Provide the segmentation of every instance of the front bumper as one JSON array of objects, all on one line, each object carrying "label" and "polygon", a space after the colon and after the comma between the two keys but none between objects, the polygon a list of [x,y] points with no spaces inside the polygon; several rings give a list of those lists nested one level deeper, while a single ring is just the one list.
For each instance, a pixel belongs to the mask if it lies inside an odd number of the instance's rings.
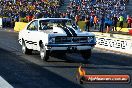
[{"label": "front bumper", "polygon": [[77,43],[73,44],[45,44],[45,46],[50,47],[63,47],[76,46],[91,46],[92,47],[96,45],[96,43]]},{"label": "front bumper", "polygon": [[76,51],[79,50],[86,50],[91,49],[97,44],[95,43],[78,43],[74,44],[48,44],[44,45],[47,47],[47,50],[55,51],[56,50],[70,50],[68,51],[72,50]]}]

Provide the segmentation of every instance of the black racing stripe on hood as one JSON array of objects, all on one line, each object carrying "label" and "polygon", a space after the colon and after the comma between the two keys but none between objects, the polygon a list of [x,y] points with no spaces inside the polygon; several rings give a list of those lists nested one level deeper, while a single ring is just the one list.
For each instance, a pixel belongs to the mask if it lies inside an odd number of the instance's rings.
[{"label": "black racing stripe on hood", "polygon": [[69,30],[65,27],[63,26],[58,26],[61,28],[65,31],[68,37],[71,37],[72,35]]},{"label": "black racing stripe on hood", "polygon": [[72,35],[76,37],[77,35],[74,29],[69,27],[66,27],[71,31]]}]

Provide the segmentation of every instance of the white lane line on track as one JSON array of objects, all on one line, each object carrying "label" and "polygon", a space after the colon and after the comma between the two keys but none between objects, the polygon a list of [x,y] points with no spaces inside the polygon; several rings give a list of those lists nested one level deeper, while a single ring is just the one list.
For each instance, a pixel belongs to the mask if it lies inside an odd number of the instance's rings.
[{"label": "white lane line on track", "polygon": [[9,84],[5,79],[0,76],[0,88],[15,88]]}]

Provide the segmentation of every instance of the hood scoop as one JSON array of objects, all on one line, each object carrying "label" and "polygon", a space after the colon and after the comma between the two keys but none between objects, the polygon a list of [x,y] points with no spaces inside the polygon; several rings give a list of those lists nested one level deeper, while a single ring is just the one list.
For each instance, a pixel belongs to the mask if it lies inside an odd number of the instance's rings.
[{"label": "hood scoop", "polygon": [[57,32],[52,32],[55,33],[59,33]]}]

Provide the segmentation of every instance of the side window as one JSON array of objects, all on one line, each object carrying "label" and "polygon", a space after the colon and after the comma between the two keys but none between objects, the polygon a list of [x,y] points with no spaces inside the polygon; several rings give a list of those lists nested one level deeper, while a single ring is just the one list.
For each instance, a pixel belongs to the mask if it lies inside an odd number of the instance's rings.
[{"label": "side window", "polygon": [[48,30],[53,29],[53,23],[52,23],[48,21],[42,20],[44,21],[40,21],[40,30]]},{"label": "side window", "polygon": [[30,23],[27,29],[27,30],[36,31],[38,30],[38,21],[32,21],[34,22]]}]

